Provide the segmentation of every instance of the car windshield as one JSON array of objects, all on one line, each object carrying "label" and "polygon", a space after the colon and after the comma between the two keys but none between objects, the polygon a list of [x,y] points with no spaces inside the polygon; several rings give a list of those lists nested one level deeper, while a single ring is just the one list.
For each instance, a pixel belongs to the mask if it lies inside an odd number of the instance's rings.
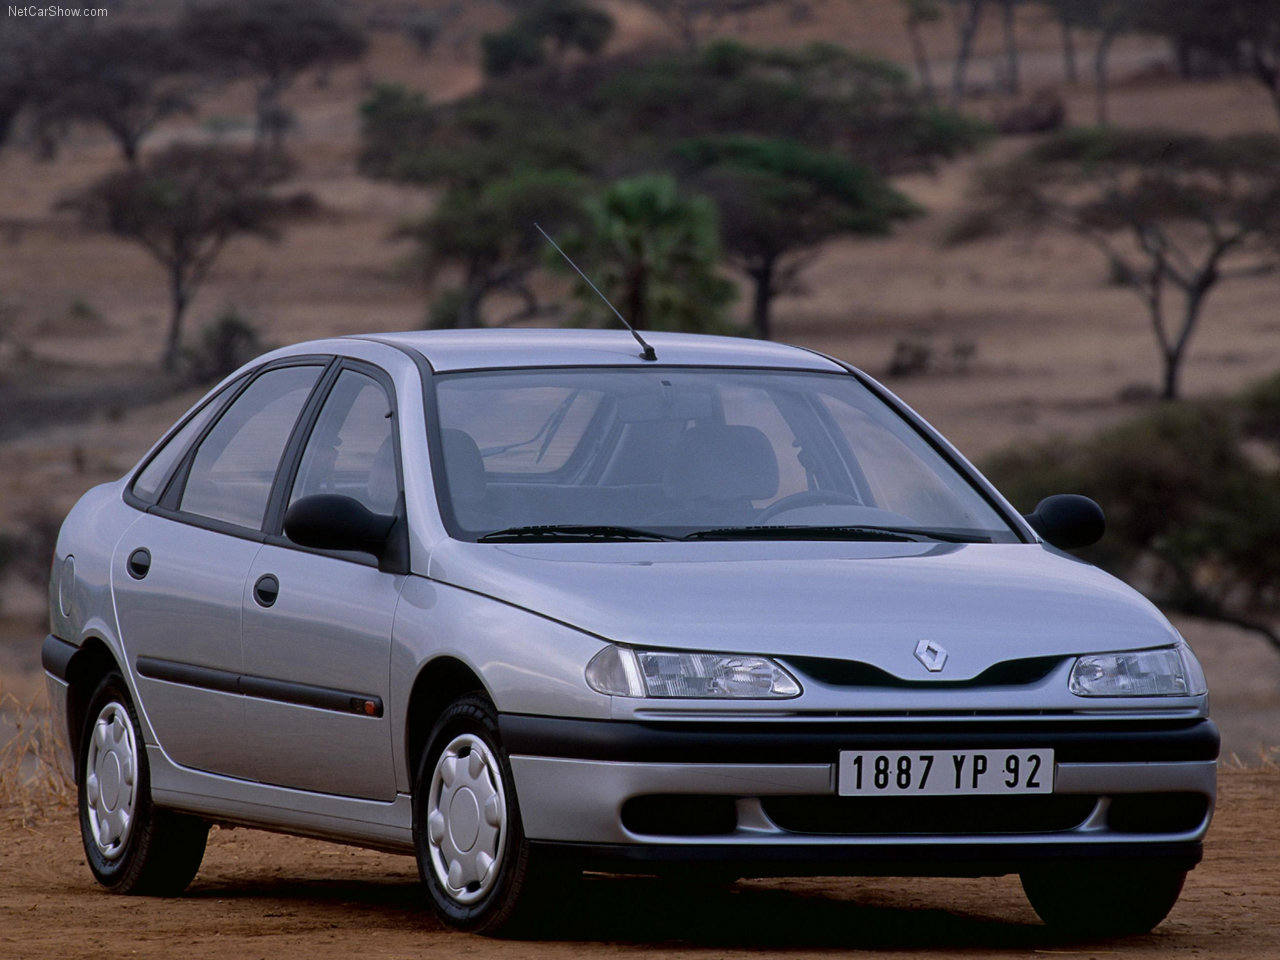
[{"label": "car windshield", "polygon": [[834,539],[1018,542],[1019,537],[985,496],[898,413],[852,375],[752,369],[647,367],[537,369],[440,374],[435,379],[444,475],[438,487],[446,521],[457,538],[491,540]]}]

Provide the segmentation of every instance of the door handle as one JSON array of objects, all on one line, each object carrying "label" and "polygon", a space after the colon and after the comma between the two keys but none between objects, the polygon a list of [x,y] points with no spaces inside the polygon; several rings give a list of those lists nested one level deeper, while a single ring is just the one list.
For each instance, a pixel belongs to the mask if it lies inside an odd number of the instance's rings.
[{"label": "door handle", "polygon": [[150,569],[152,559],[150,551],[141,547],[134,550],[127,559],[126,567],[130,576],[137,580],[141,580],[146,577]]},{"label": "door handle", "polygon": [[254,599],[261,607],[271,607],[276,601],[279,594],[279,581],[274,575],[266,574],[259,578],[255,583],[253,590]]}]

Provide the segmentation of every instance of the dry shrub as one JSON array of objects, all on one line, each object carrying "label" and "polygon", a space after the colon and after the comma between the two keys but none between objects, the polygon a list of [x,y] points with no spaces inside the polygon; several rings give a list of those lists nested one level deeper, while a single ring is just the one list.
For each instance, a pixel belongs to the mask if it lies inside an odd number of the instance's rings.
[{"label": "dry shrub", "polygon": [[0,825],[8,827],[19,825],[24,827],[44,819],[52,812],[68,809],[74,800],[74,788],[71,771],[67,770],[62,759],[63,735],[56,727],[43,696],[38,695],[25,702],[12,693],[0,690],[0,714],[6,714],[15,728],[12,737],[0,747]]}]

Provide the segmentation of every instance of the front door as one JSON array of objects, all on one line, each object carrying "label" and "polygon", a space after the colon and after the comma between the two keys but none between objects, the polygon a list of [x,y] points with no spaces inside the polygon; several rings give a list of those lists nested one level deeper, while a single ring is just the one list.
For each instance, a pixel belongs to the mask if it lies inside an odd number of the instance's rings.
[{"label": "front door", "polygon": [[[393,618],[405,576],[381,572],[371,556],[305,551],[286,542],[268,542],[254,560],[245,583],[242,628],[246,739],[253,743],[252,776],[259,781],[288,787],[361,798],[394,800],[396,791],[387,703]],[[369,373],[348,368],[336,377],[304,447],[286,504],[320,492],[352,497],[375,513],[387,515],[403,509],[394,410],[388,387]]]}]

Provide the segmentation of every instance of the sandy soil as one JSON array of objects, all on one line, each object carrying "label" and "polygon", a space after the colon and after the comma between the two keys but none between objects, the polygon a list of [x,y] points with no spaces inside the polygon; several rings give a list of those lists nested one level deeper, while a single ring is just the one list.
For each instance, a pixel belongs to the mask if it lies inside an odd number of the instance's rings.
[{"label": "sandy soil", "polygon": [[1052,939],[1024,901],[1016,878],[960,880],[812,880],[762,881],[676,892],[652,880],[597,878],[532,942],[499,942],[443,931],[424,905],[412,859],[244,830],[214,829],[201,873],[186,896],[175,900],[117,899],[96,887],[83,863],[80,842],[68,810],[28,829],[11,831],[0,851],[0,957],[256,957],[268,958],[431,957],[576,958],[644,954],[677,957],[827,956],[854,951],[865,958],[1053,955],[1154,957],[1273,958],[1280,954],[1280,866],[1274,854],[1280,842],[1280,771],[1224,771],[1219,809],[1202,866],[1193,872],[1172,916],[1152,934],[1116,943],[1082,944]]}]

